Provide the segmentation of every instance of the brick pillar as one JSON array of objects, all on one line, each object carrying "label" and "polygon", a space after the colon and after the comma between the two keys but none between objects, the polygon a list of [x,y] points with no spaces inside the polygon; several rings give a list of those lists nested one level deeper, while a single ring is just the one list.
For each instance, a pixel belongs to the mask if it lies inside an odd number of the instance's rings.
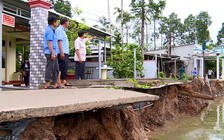
[{"label": "brick pillar", "polygon": [[30,34],[30,54],[29,58],[30,62],[30,87],[32,88],[36,88],[41,84],[45,82],[45,66],[46,60],[44,54],[43,48],[44,44],[44,32],[47,25],[48,11],[51,5],[51,3],[46,1],[47,0],[29,0],[28,2],[30,6],[31,10],[31,14],[30,27],[31,25]]}]

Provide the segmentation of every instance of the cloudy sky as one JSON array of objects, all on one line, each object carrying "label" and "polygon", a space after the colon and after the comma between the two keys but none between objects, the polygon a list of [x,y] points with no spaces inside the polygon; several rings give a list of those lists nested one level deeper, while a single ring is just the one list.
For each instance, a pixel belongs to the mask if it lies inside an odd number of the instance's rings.
[{"label": "cloudy sky", "polygon": [[[183,20],[190,14],[192,14],[196,15],[201,11],[208,11],[210,16],[211,16],[213,22],[210,28],[211,37],[215,42],[217,34],[221,27],[222,22],[224,22],[224,7],[223,9],[224,4],[224,0],[166,0],[167,4],[166,8],[163,13],[164,16],[168,16],[169,14],[173,12],[177,13],[179,17]],[[107,18],[107,0],[70,0],[72,4],[72,7],[78,7],[83,10],[83,12],[82,17],[86,18],[87,24],[91,25],[95,24],[99,17],[102,16],[106,16]],[[110,0],[110,5],[111,5],[110,9],[111,13],[111,19],[115,21],[114,8],[116,7],[120,7],[120,0]],[[124,8],[125,10],[129,10],[129,5],[131,0],[124,0]]]}]

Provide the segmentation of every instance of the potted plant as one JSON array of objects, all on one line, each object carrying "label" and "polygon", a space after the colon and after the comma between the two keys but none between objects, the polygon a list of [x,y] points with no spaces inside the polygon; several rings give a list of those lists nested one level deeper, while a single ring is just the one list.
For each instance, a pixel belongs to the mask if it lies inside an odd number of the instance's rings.
[{"label": "potted plant", "polygon": [[74,69],[68,69],[67,74],[67,79],[75,79],[75,78],[74,71],[75,73]]}]

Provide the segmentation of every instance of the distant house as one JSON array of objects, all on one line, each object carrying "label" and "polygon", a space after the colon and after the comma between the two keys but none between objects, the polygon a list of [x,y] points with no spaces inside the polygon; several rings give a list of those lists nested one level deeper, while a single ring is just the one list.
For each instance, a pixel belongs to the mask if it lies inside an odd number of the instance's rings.
[{"label": "distant house", "polygon": [[168,50],[166,49],[155,50],[147,52],[145,52],[145,60],[149,60],[153,59],[155,62],[155,58],[157,59],[156,66],[158,72],[165,72],[167,77],[176,74],[178,75],[179,69],[183,66],[185,66],[186,70],[186,73],[188,76],[191,75],[192,71],[193,71],[194,67],[197,67],[199,73],[202,75],[200,67],[201,65],[202,59],[195,55],[195,50],[196,46],[194,45],[182,45],[184,46],[180,46],[172,47],[171,52],[171,56],[172,57],[168,56]]}]

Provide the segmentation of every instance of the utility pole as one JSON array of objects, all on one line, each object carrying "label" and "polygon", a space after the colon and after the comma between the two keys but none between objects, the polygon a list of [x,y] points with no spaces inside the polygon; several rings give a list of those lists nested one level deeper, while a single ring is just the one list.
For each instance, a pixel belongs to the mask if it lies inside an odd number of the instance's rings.
[{"label": "utility pole", "polygon": [[156,50],[156,34],[155,36],[156,30],[156,19],[154,17],[153,21],[154,19],[154,50]]},{"label": "utility pole", "polygon": [[123,0],[121,0],[121,40],[122,48],[124,44],[123,33]]},{"label": "utility pole", "polygon": [[171,33],[169,33],[169,39],[168,50],[168,54],[171,59],[171,41],[172,43],[171,37]]},{"label": "utility pole", "polygon": [[145,23],[145,1],[143,0],[141,0],[142,4],[142,8],[141,6],[142,12],[142,21],[141,26],[142,24],[141,33],[141,47],[142,55],[144,58],[144,37],[145,33],[144,35]]}]

